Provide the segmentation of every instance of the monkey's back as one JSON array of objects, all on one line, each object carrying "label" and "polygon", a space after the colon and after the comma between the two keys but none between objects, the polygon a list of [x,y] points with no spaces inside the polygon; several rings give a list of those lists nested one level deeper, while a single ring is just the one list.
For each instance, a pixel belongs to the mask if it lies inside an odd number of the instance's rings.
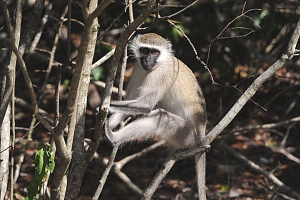
[{"label": "monkey's back", "polygon": [[167,65],[158,63],[154,70],[147,72],[142,68],[139,62],[136,62],[133,71],[130,82],[127,88],[126,100],[140,99],[148,105],[152,104],[154,109],[157,108],[161,108],[178,116],[184,119],[188,122],[191,122],[197,133],[204,137],[206,126],[206,111],[205,100],[200,87],[192,71],[181,61],[175,57],[173,55],[170,60],[166,60]]},{"label": "monkey's back", "polygon": [[174,74],[173,80],[174,80],[171,84],[169,89],[159,103],[159,107],[160,107],[179,116],[184,119],[192,122],[197,132],[203,136],[206,128],[206,106],[204,97],[201,89],[197,81],[195,76],[191,70],[181,61],[174,56],[174,63],[173,67],[177,69],[177,73]]}]

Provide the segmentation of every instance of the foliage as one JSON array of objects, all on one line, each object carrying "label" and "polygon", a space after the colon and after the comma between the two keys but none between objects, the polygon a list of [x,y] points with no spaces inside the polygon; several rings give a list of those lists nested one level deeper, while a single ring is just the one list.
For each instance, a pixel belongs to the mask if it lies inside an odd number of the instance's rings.
[{"label": "foliage", "polygon": [[[152,144],[152,140],[138,144],[124,145],[118,153],[112,169],[113,176],[109,175],[107,181],[99,181],[110,156],[111,144],[93,135],[103,127],[94,125],[100,120],[95,120],[94,109],[107,100],[110,95],[105,95],[104,82],[110,72],[121,66],[122,52],[116,48],[119,58],[107,60],[106,55],[120,43],[128,43],[129,35],[124,38],[126,30],[130,27],[127,1],[95,0],[85,1],[51,1],[37,0],[40,6],[26,2],[21,10],[21,31],[15,31],[10,36],[8,23],[4,18],[3,5],[0,6],[0,62],[1,69],[0,76],[0,117],[5,111],[2,101],[11,104],[11,99],[15,100],[15,108],[10,120],[16,123],[7,129],[17,132],[11,138],[22,138],[22,143],[15,142],[16,147],[9,150],[15,161],[11,168],[20,166],[20,173],[15,174],[16,182],[8,180],[13,184],[14,190],[6,189],[20,198],[34,199],[46,179],[47,174],[54,170],[54,155],[61,162],[55,168],[48,185],[53,193],[65,190],[66,199],[88,199],[94,195],[99,183],[105,185],[100,199],[137,199],[148,185],[154,174],[155,165],[166,153],[166,147],[158,148],[142,159],[133,159],[131,156]],[[208,122],[207,132],[215,127],[240,97],[248,97],[248,102],[223,132],[218,138],[247,158],[297,191],[300,187],[299,157],[300,153],[299,120],[300,101],[299,76],[299,57],[294,57],[264,83],[260,87],[252,98],[243,94],[256,79],[284,54],[291,35],[299,18],[299,0],[249,0],[245,1],[223,0],[199,1],[191,7],[176,15],[159,20],[151,31],[171,40],[175,56],[184,62],[194,73],[203,89],[207,104]],[[278,199],[281,191],[290,196],[286,189],[278,188],[269,178],[262,178],[262,172],[255,173],[243,162],[238,161],[215,140],[211,150],[207,155],[207,194],[212,199],[248,198],[255,199]],[[175,165],[156,191],[154,199],[195,199],[197,194],[192,190],[195,169],[189,158]],[[160,2],[159,16],[163,17],[175,14],[195,0],[169,0]],[[22,69],[22,63],[13,64],[15,71],[9,66],[10,56],[14,57],[12,41],[21,32],[21,43],[15,46],[25,64]],[[35,168],[34,173],[29,163],[37,145],[49,141],[54,138],[57,150],[55,155],[50,154],[49,146],[40,146],[33,161]],[[9,16],[8,20],[15,29],[16,4],[23,1],[0,1],[7,3]],[[134,20],[143,14],[147,1],[133,1]],[[129,50],[124,82],[125,89],[132,71],[133,60]],[[90,31],[91,20],[88,16],[96,6],[100,5],[102,13],[93,16],[99,21]],[[169,23],[171,21],[185,33],[197,51],[197,55],[202,61],[207,62],[207,69],[198,61],[190,44],[181,32]],[[142,28],[150,26],[157,13],[155,8],[150,16],[145,19]],[[103,58],[107,61],[91,71],[89,67],[95,62]],[[10,138],[10,131],[2,132],[0,139]],[[254,9],[245,17],[235,18],[250,9]],[[69,184],[62,186],[62,179],[66,174]],[[32,173],[34,176],[27,191],[23,189],[28,185]],[[232,21],[228,27],[219,38],[218,34]],[[9,158],[0,158],[1,163],[9,162]],[[255,31],[244,37],[235,37],[245,34],[251,30]],[[67,13],[68,2],[71,2],[71,12]],[[11,74],[16,75],[13,83]],[[117,99],[115,90],[112,98]],[[20,158],[25,156],[24,163]],[[62,73],[58,77],[56,71]],[[96,43],[96,49],[91,43]],[[117,60],[113,65],[111,60]],[[95,1],[94,8],[90,7]],[[60,65],[61,71],[56,69]],[[216,83],[212,83],[211,76]],[[117,78],[115,83],[121,82]]]},{"label": "foliage", "polygon": [[28,195],[25,200],[31,200],[36,199],[36,196],[39,192],[41,188],[43,183],[47,180],[48,173],[52,173],[54,171],[55,165],[54,158],[51,152],[50,145],[51,144],[48,144],[44,145],[40,145],[37,150],[37,152],[34,159],[32,160],[32,164],[35,164],[35,170],[33,178],[29,186],[28,187]]}]

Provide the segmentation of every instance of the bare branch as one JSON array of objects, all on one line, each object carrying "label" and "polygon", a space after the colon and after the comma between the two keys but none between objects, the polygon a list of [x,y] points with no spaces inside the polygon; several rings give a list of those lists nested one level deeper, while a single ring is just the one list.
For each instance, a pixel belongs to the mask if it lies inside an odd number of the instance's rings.
[{"label": "bare branch", "polygon": [[115,51],[115,48],[114,48],[110,51],[100,59],[93,64],[91,68],[94,69],[101,65],[102,64],[110,58],[112,57]]},{"label": "bare branch", "polygon": [[96,191],[92,199],[94,200],[98,200],[99,197],[102,191],[104,184],[105,183],[110,171],[111,167],[113,166],[116,155],[118,150],[118,146],[115,146],[112,151],[110,157],[109,161],[107,165],[100,181],[98,182],[100,182]]},{"label": "bare branch", "polygon": [[149,186],[145,191],[141,199],[142,200],[150,200],[152,196],[158,187],[161,182],[165,177],[170,170],[172,168],[176,161],[173,157],[169,157],[165,162],[163,165],[163,167],[157,172],[155,176],[151,182]]},{"label": "bare branch", "polygon": [[[92,80],[92,84],[93,83],[97,86],[102,87],[100,88],[105,88],[106,83],[101,81],[96,81]],[[117,87],[113,87],[112,92],[113,93],[118,94],[118,88]],[[126,92],[124,89],[122,92],[122,96],[125,97],[126,93]]]},{"label": "bare branch", "polygon": [[212,81],[214,85],[216,82],[214,80],[214,79],[211,72],[206,63],[204,63],[198,55],[197,51],[193,44],[185,33],[175,24],[169,20],[166,21],[169,23],[177,29],[186,39],[189,43],[192,48],[196,58],[204,67],[209,73]]},{"label": "bare branch", "polygon": [[31,9],[33,10],[29,13],[28,19],[29,19],[27,23],[22,31],[27,34],[21,39],[20,44],[19,50],[22,57],[25,51],[29,46],[32,42],[32,40],[36,32],[38,25],[39,25],[43,10],[45,2],[45,0],[38,0],[36,1],[35,1],[34,5]]},{"label": "bare branch", "polygon": [[[6,193],[8,188],[8,183],[10,173],[14,167],[12,165],[10,168],[10,160],[9,156],[10,152],[9,147],[10,149],[10,132],[11,122],[10,124],[11,119],[10,114],[11,116],[11,108],[9,105],[6,110],[4,110],[5,113],[3,121],[0,126],[0,132],[1,136],[0,141],[1,139],[0,152],[0,160],[1,164],[0,173],[0,197],[1,199],[5,199]],[[11,196],[13,196],[14,192],[11,192]],[[11,186],[10,187],[14,184],[13,183],[9,185]]]},{"label": "bare branch", "polygon": [[278,128],[276,127],[286,126],[292,123],[296,122],[300,122],[300,116],[287,120],[275,123],[266,124],[260,125],[252,125],[244,127],[237,127],[230,131],[233,133],[234,132],[238,132],[248,130],[265,129]]},{"label": "bare branch", "polygon": [[143,191],[135,184],[131,181],[129,177],[119,169],[120,168],[115,167],[114,172],[123,182],[127,184],[127,185],[132,191],[141,196],[143,195]]},{"label": "bare branch", "polygon": [[269,147],[274,151],[274,152],[283,154],[285,156],[290,160],[300,165],[300,159],[290,153],[285,149],[280,147],[280,148],[272,146]]},{"label": "bare branch", "polygon": [[106,7],[110,5],[113,1],[114,0],[103,0],[93,12],[89,14],[88,19],[87,21],[91,21],[93,20],[97,17],[104,11]]},{"label": "bare branch", "polygon": [[[86,119],[85,117],[87,102],[88,88],[90,81],[91,68],[96,45],[98,29],[98,19],[99,18],[95,17],[90,24],[86,20],[84,29],[90,31],[87,31],[85,36],[87,40],[86,52],[79,52],[83,55],[78,54],[78,57],[77,62],[81,62],[82,66],[81,75],[78,85],[76,98],[74,102],[74,111],[71,117],[69,125],[68,137],[67,142],[67,148],[72,150],[72,154],[77,155],[72,157],[72,161],[70,164],[70,170],[67,175],[67,182],[70,184],[66,184],[66,199],[76,199],[78,196],[80,190],[80,186],[82,182],[83,175],[85,170],[81,170],[84,163],[83,161],[85,154],[84,155],[85,150],[83,140],[84,140]],[[89,12],[93,12],[97,8],[98,0],[90,0],[88,7]],[[78,60],[82,56],[82,61]],[[59,151],[58,147],[56,151]]]},{"label": "bare branch", "polygon": [[298,41],[300,34],[300,20],[299,20],[292,36],[288,45],[287,53],[282,55],[281,59],[276,62],[271,66],[257,78],[254,81],[238,100],[230,110],[224,117],[210,132],[206,137],[204,143],[205,144],[210,144],[227,126],[247,102],[256,92],[267,79],[269,78],[277,71],[281,68],[287,60],[292,58],[294,54],[296,45]]},{"label": "bare branch", "polygon": [[33,52],[37,45],[41,37],[42,33],[42,31],[46,23],[47,23],[50,12],[52,9],[52,3],[50,2],[46,8],[44,15],[41,21],[40,25],[34,38],[30,46],[29,51],[29,52]]},{"label": "bare branch", "polygon": [[110,102],[112,90],[117,68],[122,55],[122,53],[127,43],[128,39],[132,34],[146,19],[152,11],[155,5],[156,0],[149,0],[145,8],[141,13],[137,19],[130,24],[125,30],[121,36],[118,42],[115,53],[112,59],[111,68],[109,73],[107,79],[104,95],[104,99],[96,123],[94,131],[94,137],[95,141],[90,145],[87,151],[84,164],[81,169],[85,170],[86,169],[94,154],[97,148],[101,138],[102,134],[102,128],[108,113],[108,109]]},{"label": "bare branch", "polygon": [[8,11],[6,4],[3,0],[0,0],[0,4],[2,8],[5,19],[9,34],[11,43],[12,50],[16,56],[17,58],[18,64],[19,64],[25,80],[29,93],[30,98],[33,106],[33,113],[36,114],[37,112],[37,102],[35,93],[33,89],[33,86],[26,68],[26,66],[21,54],[15,44],[16,40],[15,35],[13,31],[12,26],[10,22],[10,19]]},{"label": "bare branch", "polygon": [[[2,86],[6,87],[5,88],[3,98],[1,95],[1,100],[2,102],[0,106],[0,127],[2,123],[7,112],[7,108],[12,97],[12,93],[14,89],[15,85],[15,77],[16,59],[17,59],[15,54],[11,54],[10,60],[7,67],[6,78],[6,84]],[[19,46],[20,36],[21,32],[22,12],[22,2],[18,2],[16,7],[15,20],[15,26],[14,30],[15,38],[13,42],[15,46]],[[4,6],[3,9],[5,9]],[[4,11],[3,12],[5,15]]]},{"label": "bare branch", "polygon": [[162,141],[157,142],[154,144],[146,148],[141,151],[126,157],[121,160],[117,162],[116,161],[116,165],[119,167],[117,168],[121,168],[126,164],[132,160],[140,157],[143,156],[154,149],[155,149],[165,144],[165,141],[161,140]]},{"label": "bare branch", "polygon": [[[58,31],[55,36],[52,49],[50,53],[50,56],[48,66],[46,71],[46,75],[44,79],[44,82],[42,86],[40,91],[42,92],[42,93],[39,98],[39,103],[41,102],[44,96],[44,93],[43,93],[47,83],[53,66],[54,60],[54,58],[55,54],[59,39],[59,35],[61,30],[62,24],[62,22],[61,22],[58,28]],[[60,20],[62,21],[68,10],[67,7],[66,8],[62,14]]]},{"label": "bare branch", "polygon": [[[262,9],[250,9],[246,11],[244,11],[245,7],[247,1],[245,1],[242,9],[242,13],[240,15],[236,17],[227,24],[221,31],[210,43],[208,47],[208,52],[206,64],[208,65],[208,63],[210,56],[211,47],[214,41],[219,40],[217,39],[231,38],[235,38],[244,37],[254,32],[254,30],[249,32],[249,33],[239,36],[232,34],[234,36],[230,37],[224,37],[220,36],[222,35],[228,30],[229,26],[233,24],[236,20],[242,17],[246,17],[252,20],[256,25],[256,26],[260,28],[260,26],[250,17],[246,15],[248,13],[254,11],[258,11]],[[214,85],[214,82],[213,83]]]},{"label": "bare branch", "polygon": [[161,17],[161,19],[170,19],[170,18],[183,12],[197,3],[199,0],[196,0],[190,4],[186,6],[181,10],[168,16]]},{"label": "bare branch", "polygon": [[161,169],[158,171],[148,187],[145,191],[141,199],[142,200],[150,200],[152,196],[158,187],[161,182],[170,170],[175,163],[177,161],[193,156],[197,154],[201,155],[210,148],[210,145],[205,145],[197,148],[181,150],[176,151],[171,153],[170,155],[162,165]]}]

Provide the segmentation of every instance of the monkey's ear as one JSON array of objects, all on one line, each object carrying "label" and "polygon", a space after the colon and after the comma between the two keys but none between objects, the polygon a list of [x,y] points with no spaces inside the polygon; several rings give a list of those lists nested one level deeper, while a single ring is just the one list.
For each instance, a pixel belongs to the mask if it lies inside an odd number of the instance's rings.
[{"label": "monkey's ear", "polygon": [[129,43],[128,47],[130,52],[137,58],[141,57],[140,56],[139,51],[140,44],[139,40],[140,42],[140,36],[142,35],[136,35]]},{"label": "monkey's ear", "polygon": [[172,43],[168,40],[166,40],[166,47],[168,51],[173,53],[172,47]]}]

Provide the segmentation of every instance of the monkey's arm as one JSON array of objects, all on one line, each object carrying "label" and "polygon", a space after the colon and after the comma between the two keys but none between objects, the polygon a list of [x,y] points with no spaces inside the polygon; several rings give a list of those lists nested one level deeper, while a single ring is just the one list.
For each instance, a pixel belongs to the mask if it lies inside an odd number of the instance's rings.
[{"label": "monkey's arm", "polygon": [[135,115],[144,114],[151,112],[152,108],[144,103],[138,100],[128,100],[126,101],[112,101],[110,105],[110,112],[114,113],[109,119],[109,127],[112,129],[116,128],[125,118],[131,115]]},{"label": "monkey's arm", "polygon": [[129,114],[144,114],[149,113],[152,109],[151,107],[143,102],[136,100],[131,100],[129,101],[115,101],[111,102],[110,107],[110,112],[119,112]]},{"label": "monkey's arm", "polygon": [[154,107],[158,101],[159,98],[157,96],[159,95],[151,93],[153,94],[149,95],[143,95],[143,97],[140,97],[134,100],[116,101],[112,101],[110,105],[110,112],[114,112],[112,113],[119,112],[129,114],[135,114],[133,115],[140,114],[145,114],[151,112]]}]

